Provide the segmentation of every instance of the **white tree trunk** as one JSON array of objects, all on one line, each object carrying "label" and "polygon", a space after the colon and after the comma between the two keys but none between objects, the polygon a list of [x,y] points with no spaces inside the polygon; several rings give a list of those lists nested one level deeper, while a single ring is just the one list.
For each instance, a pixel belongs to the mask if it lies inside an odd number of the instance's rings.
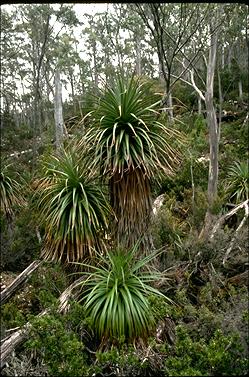
[{"label": "white tree trunk", "polygon": [[58,68],[57,67],[55,74],[55,89],[54,106],[54,110],[55,128],[56,142],[55,140],[56,145],[56,149],[58,149],[62,146],[63,142],[64,132],[64,122],[63,118],[62,99],[62,85],[60,79],[60,72]]},{"label": "white tree trunk", "polygon": [[214,77],[216,62],[217,43],[218,37],[218,33],[217,28],[214,32],[211,27],[211,34],[209,52],[209,58],[207,70],[207,84],[205,96],[206,103],[207,117],[207,121],[209,132],[210,154],[209,172],[208,183],[208,194],[209,210],[213,204],[217,194],[218,174],[218,162],[219,140],[219,133],[213,99],[213,93]]},{"label": "white tree trunk", "polygon": [[173,108],[172,95],[170,91],[168,94],[167,106],[168,108],[169,119],[172,124],[174,121]]},{"label": "white tree trunk", "polygon": [[225,65],[225,53],[224,46],[222,46],[221,57],[221,65],[222,71],[224,69]]},{"label": "white tree trunk", "polygon": [[142,75],[141,60],[141,40],[139,36],[137,36],[136,39],[136,73],[138,76]]},{"label": "white tree trunk", "polygon": [[198,115],[201,115],[202,113],[202,107],[201,98],[198,94]]},{"label": "white tree trunk", "polygon": [[243,97],[243,90],[241,78],[238,83],[239,94],[239,98],[242,99]]}]

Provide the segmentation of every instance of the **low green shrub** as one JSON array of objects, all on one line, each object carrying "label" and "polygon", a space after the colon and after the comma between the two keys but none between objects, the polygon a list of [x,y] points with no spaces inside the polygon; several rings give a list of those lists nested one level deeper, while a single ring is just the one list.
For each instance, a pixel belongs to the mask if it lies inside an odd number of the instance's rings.
[{"label": "low green shrub", "polygon": [[[42,317],[37,317],[32,319],[32,329],[30,335],[30,339],[26,342],[25,347],[36,352],[39,357],[44,360],[51,376],[88,376],[87,354],[84,350],[84,345],[77,334],[70,328],[68,318],[64,318],[56,313],[52,313]],[[79,324],[82,323],[82,317],[78,318]]]},{"label": "low green shrub", "polygon": [[173,353],[167,357],[165,361],[165,376],[213,376],[222,375],[226,376],[231,375],[247,375],[248,367],[247,359],[243,354],[243,349],[236,334],[225,336],[221,330],[217,330],[212,338],[207,343],[203,338],[195,341],[189,336],[188,332],[184,326],[179,325],[176,329],[177,338]]}]

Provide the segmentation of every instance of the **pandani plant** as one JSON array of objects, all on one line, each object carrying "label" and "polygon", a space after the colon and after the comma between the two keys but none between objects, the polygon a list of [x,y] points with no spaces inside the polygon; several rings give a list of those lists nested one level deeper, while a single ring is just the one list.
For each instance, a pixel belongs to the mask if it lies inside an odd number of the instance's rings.
[{"label": "pandani plant", "polygon": [[36,183],[37,188],[35,194],[38,200],[37,205],[41,218],[41,223],[44,224],[45,234],[44,245],[42,249],[42,256],[45,260],[58,261],[65,263],[83,260],[95,256],[95,250],[104,250],[105,244],[102,237],[108,228],[108,216],[110,213],[110,207],[105,195],[101,189],[95,176],[88,168],[84,158],[74,146],[66,149],[62,149],[43,161],[43,172],[44,176]]},{"label": "pandani plant", "polygon": [[236,161],[229,167],[227,176],[225,180],[224,179],[226,193],[228,198],[233,201],[234,200],[237,204],[249,198],[249,168],[248,161],[242,161],[240,162]]},{"label": "pandani plant", "polygon": [[92,326],[101,341],[100,347],[107,346],[121,342],[136,342],[140,340],[146,341],[149,335],[155,326],[155,322],[148,299],[148,295],[158,295],[172,304],[172,300],[163,295],[160,291],[153,287],[152,283],[157,280],[162,279],[162,274],[149,266],[150,263],[158,254],[157,250],[144,257],[138,259],[138,248],[141,241],[140,239],[130,250],[118,249],[109,251],[104,255],[98,254],[99,263],[95,266],[83,264],[84,268],[89,270],[83,274],[87,277],[78,284],[82,289],[82,295],[79,301],[83,304],[86,314],[91,320]]},{"label": "pandani plant", "polygon": [[175,140],[182,142],[183,138],[179,132],[157,121],[160,101],[155,101],[155,95],[149,95],[148,85],[133,77],[129,80],[118,77],[113,87],[106,86],[102,91],[101,96],[97,99],[96,108],[90,115],[90,125],[81,143],[88,146],[88,152],[91,157],[90,165],[93,170],[98,169],[103,179],[107,179],[109,186],[110,203],[116,216],[117,222],[113,221],[113,236],[117,244],[125,248],[132,247],[140,237],[146,238],[149,233],[149,224],[152,207],[151,196],[151,180],[160,171],[166,174],[172,174],[179,161],[180,156],[173,146]]},{"label": "pandani plant", "polygon": [[10,168],[11,164],[5,164],[2,169],[0,173],[0,195],[1,207],[1,211],[4,215],[9,221],[13,218],[14,212],[13,210],[16,205],[21,206],[27,204],[21,192],[21,185],[11,176],[10,172]]}]

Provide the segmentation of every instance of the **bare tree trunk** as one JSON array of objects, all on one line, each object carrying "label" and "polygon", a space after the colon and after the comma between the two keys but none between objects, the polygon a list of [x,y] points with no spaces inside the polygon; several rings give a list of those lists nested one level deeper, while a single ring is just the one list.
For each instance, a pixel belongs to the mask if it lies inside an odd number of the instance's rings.
[{"label": "bare tree trunk", "polygon": [[139,36],[137,36],[136,39],[136,74],[140,76],[141,74],[142,76],[141,59],[141,40]]},{"label": "bare tree trunk", "polygon": [[62,101],[62,87],[60,79],[60,72],[58,68],[57,67],[55,74],[55,88],[54,109],[55,128],[56,144],[56,148],[58,149],[62,146],[63,142],[64,132],[64,122],[63,118]]},{"label": "bare tree trunk", "polygon": [[174,121],[173,108],[172,95],[170,91],[168,94],[167,101],[168,111],[170,123],[173,123]]},{"label": "bare tree trunk", "polygon": [[221,57],[221,69],[223,70],[225,66],[225,53],[224,46],[222,46]]},{"label": "bare tree trunk", "polygon": [[[212,225],[213,220],[212,209],[214,203],[217,196],[218,176],[218,164],[219,142],[219,128],[216,117],[216,112],[214,107],[213,94],[214,78],[216,62],[216,58],[218,37],[218,28],[215,28],[213,24],[214,20],[212,20],[210,24],[210,37],[209,58],[207,66],[207,71],[206,88],[205,99],[207,115],[207,123],[209,131],[210,159],[209,165],[208,184],[208,208],[206,214],[203,228],[198,238],[205,238],[207,235]],[[219,19],[218,14],[217,15],[217,19]]]},{"label": "bare tree trunk", "polygon": [[95,90],[98,91],[98,83],[99,85],[97,66],[97,54],[96,45],[96,41],[94,41],[93,44],[93,53],[94,69],[94,78]]},{"label": "bare tree trunk", "polygon": [[238,83],[239,94],[239,98],[242,99],[243,97],[243,88],[241,78]]},{"label": "bare tree trunk", "polygon": [[231,65],[232,53],[232,46],[229,45],[228,48],[228,54],[227,63],[229,70],[231,69]]},{"label": "bare tree trunk", "polygon": [[202,107],[201,98],[198,94],[198,115],[201,115],[202,113]]},{"label": "bare tree trunk", "polygon": [[218,134],[219,132],[218,137],[218,143],[220,140],[220,135],[221,125],[222,113],[223,101],[223,97],[221,84],[220,73],[218,69],[218,79],[219,95],[219,117]]}]

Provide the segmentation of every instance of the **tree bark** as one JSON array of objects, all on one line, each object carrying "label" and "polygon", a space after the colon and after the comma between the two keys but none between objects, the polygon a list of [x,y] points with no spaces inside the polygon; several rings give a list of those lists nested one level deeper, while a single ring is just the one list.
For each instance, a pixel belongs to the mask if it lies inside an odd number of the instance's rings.
[{"label": "tree bark", "polygon": [[64,131],[64,122],[63,118],[62,101],[62,87],[60,79],[60,72],[58,68],[57,67],[55,74],[55,87],[54,108],[54,113],[55,125],[56,145],[56,149],[60,149],[63,143]]},{"label": "tree bark", "polygon": [[141,40],[139,36],[137,36],[136,39],[136,74],[140,76],[141,74],[142,76],[141,59]]},{"label": "tree bark", "polygon": [[243,88],[241,78],[238,83],[239,94],[239,98],[242,99],[243,97]]},{"label": "tree bark", "polygon": [[211,29],[211,34],[209,52],[209,60],[207,70],[207,86],[205,95],[207,115],[207,121],[209,132],[210,156],[209,172],[208,183],[208,196],[209,210],[210,210],[215,200],[217,195],[218,173],[218,163],[219,141],[219,133],[218,126],[216,118],[216,114],[214,106],[213,95],[214,75],[215,71],[216,59],[217,45],[218,35],[217,30],[212,32]]},{"label": "tree bark", "polygon": [[[207,116],[207,122],[209,133],[210,158],[209,162],[208,185],[208,208],[205,216],[204,225],[200,233],[199,238],[201,239],[206,238],[212,226],[213,222],[212,208],[215,201],[217,197],[218,175],[218,164],[219,142],[219,135],[220,137],[219,126],[216,117],[216,112],[214,106],[213,94],[214,78],[216,62],[216,58],[218,38],[218,28],[214,26],[215,23],[213,18],[210,23],[210,35],[209,58],[207,66],[206,91],[205,95],[205,99]],[[217,18],[219,21],[218,10],[217,12]]]},{"label": "tree bark", "polygon": [[201,115],[202,113],[202,107],[201,98],[198,94],[198,115]]}]

